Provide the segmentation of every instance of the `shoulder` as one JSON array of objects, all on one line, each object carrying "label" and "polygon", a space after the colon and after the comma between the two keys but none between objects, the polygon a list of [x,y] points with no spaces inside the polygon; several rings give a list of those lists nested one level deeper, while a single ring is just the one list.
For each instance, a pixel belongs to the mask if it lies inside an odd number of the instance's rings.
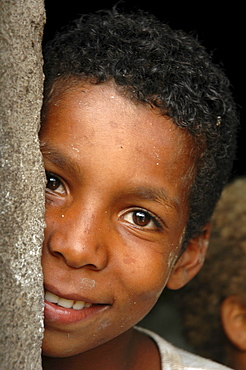
[{"label": "shoulder", "polygon": [[179,354],[182,359],[183,365],[184,365],[184,369],[191,370],[195,369],[222,370],[229,370],[229,368],[223,365],[210,360],[199,356],[180,349],[174,347],[174,348]]},{"label": "shoulder", "polygon": [[179,370],[229,370],[229,368],[221,364],[216,363],[208,359],[203,358],[197,355],[193,354],[181,349],[177,348],[165,340],[157,334],[149,330],[137,327],[135,329],[139,330],[152,338],[156,343],[159,349],[162,365],[162,370],[176,369]]}]

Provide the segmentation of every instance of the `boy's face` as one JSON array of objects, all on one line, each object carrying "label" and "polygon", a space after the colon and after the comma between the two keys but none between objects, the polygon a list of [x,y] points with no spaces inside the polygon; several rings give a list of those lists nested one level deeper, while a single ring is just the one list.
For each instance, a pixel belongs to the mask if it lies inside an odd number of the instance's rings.
[{"label": "boy's face", "polygon": [[[43,252],[43,265],[45,289],[54,294],[54,301],[60,300],[57,304],[45,301],[45,335],[43,347],[45,355],[63,357],[81,353],[120,336],[144,317],[155,304],[167,281],[180,249],[187,220],[187,195],[191,180],[192,161],[190,154],[192,145],[185,133],[166,118],[159,115],[157,110],[143,105],[136,105],[117,93],[111,84],[96,85],[85,84],[67,90],[51,101],[40,135],[42,149],[47,173],[46,210],[46,228]],[[85,301],[87,307],[81,308],[84,304],[80,301]]]}]

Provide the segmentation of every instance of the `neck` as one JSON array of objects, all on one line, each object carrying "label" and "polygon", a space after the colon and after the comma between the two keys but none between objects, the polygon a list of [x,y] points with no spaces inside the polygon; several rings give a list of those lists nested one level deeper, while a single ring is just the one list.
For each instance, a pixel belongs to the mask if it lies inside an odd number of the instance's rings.
[{"label": "neck", "polygon": [[232,359],[230,365],[234,370],[239,370],[246,369],[246,352],[242,351],[235,351],[232,357]]},{"label": "neck", "polygon": [[227,347],[226,352],[226,365],[230,367],[235,370],[239,370],[246,369],[246,351],[241,350],[239,349],[235,346],[230,343]]}]

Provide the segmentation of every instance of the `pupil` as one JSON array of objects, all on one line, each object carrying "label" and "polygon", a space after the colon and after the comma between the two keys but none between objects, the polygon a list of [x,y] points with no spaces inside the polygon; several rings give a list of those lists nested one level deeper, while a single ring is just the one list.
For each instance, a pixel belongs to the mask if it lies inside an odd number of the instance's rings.
[{"label": "pupil", "polygon": [[133,215],[133,219],[134,223],[135,223],[140,226],[146,226],[150,221],[150,215],[149,215],[142,211],[136,211]]},{"label": "pupil", "polygon": [[55,190],[59,187],[60,183],[60,182],[56,177],[51,175],[52,174],[47,174],[47,188],[49,188],[51,190]]}]

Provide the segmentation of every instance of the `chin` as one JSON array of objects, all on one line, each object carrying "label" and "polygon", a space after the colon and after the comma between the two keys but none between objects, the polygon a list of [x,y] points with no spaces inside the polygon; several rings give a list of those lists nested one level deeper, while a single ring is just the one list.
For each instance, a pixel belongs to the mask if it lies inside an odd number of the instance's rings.
[{"label": "chin", "polygon": [[56,338],[52,335],[51,337],[49,334],[45,334],[44,337],[42,345],[42,355],[46,357],[62,358],[67,357],[73,356],[79,354],[82,350],[78,348],[71,343],[71,339],[68,334],[64,334],[64,338]]}]

